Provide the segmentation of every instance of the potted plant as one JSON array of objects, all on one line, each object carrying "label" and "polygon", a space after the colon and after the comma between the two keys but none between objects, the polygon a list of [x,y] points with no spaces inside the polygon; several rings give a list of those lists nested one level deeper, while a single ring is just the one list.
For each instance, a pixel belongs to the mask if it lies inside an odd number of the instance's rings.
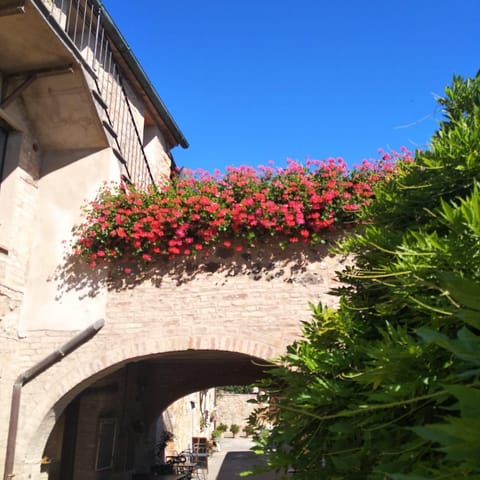
[{"label": "potted plant", "polygon": [[240,429],[239,425],[236,424],[232,424],[229,429],[233,436],[233,438],[239,437],[238,436]]},{"label": "potted plant", "polygon": [[228,430],[228,426],[226,424],[222,423],[220,423],[216,428],[217,431],[220,432],[220,436],[224,436],[222,435]]},{"label": "potted plant", "polygon": [[159,437],[157,445],[156,444],[157,449],[165,449],[165,448],[169,442],[173,441],[174,437],[174,435],[171,431],[163,430]]},{"label": "potted plant", "polygon": [[255,430],[253,426],[251,425],[246,425],[243,429],[244,434],[245,432],[245,436],[249,437],[253,435],[255,432]]},{"label": "potted plant", "polygon": [[216,429],[212,431],[211,436],[211,442],[209,442],[210,452],[210,454],[214,452],[215,451],[220,451],[220,445],[219,441],[222,435],[222,431],[221,433],[218,429]]}]

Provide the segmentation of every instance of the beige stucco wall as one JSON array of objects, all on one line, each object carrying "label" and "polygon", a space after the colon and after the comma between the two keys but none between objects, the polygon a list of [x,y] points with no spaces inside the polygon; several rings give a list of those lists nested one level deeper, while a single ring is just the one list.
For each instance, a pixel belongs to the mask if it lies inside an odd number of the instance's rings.
[{"label": "beige stucco wall", "polygon": [[96,152],[82,150],[61,152],[46,152],[43,157],[42,176],[38,183],[39,198],[37,204],[38,214],[32,228],[36,233],[33,239],[26,289],[19,322],[19,332],[21,336],[26,336],[30,330],[77,330],[86,327],[90,321],[104,317],[105,303],[105,294],[101,293],[90,298],[81,284],[72,285],[69,281],[68,266],[65,267],[65,254],[68,252],[72,226],[81,222],[81,207],[87,198],[93,198],[104,180],[113,180],[119,178],[119,166],[109,148]]},{"label": "beige stucco wall", "polygon": [[145,153],[149,162],[152,174],[155,179],[157,184],[162,185],[166,184],[169,179],[171,161],[167,153],[166,143],[162,134],[158,126],[153,125],[151,126],[146,126],[144,130],[144,136],[143,140]]}]

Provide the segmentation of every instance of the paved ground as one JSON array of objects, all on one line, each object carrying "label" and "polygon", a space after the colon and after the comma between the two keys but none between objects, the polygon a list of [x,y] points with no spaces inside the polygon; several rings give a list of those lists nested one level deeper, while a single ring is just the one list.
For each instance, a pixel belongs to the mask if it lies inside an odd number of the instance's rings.
[{"label": "paved ground", "polygon": [[240,477],[240,473],[251,469],[253,465],[261,463],[261,458],[249,450],[253,445],[251,440],[247,438],[222,438],[220,441],[220,451],[215,453],[208,458],[209,466],[209,470],[207,480],[239,480],[243,478],[255,480],[272,480],[276,477],[271,474],[264,474],[246,477]]}]

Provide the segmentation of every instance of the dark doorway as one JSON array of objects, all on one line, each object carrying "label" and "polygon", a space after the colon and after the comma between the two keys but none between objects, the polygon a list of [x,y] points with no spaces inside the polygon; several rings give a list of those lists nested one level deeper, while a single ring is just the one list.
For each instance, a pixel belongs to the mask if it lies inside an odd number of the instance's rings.
[{"label": "dark doorway", "polygon": [[4,178],[5,162],[5,158],[7,141],[8,133],[6,129],[2,128],[1,124],[0,126],[0,187],[1,189],[1,184]]}]

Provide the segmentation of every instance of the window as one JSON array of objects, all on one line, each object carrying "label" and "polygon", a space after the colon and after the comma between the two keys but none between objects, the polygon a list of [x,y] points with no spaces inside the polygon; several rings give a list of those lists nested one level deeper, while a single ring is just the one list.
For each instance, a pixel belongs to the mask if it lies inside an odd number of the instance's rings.
[{"label": "window", "polygon": [[1,184],[4,178],[5,166],[5,156],[6,152],[7,136],[7,130],[5,130],[0,124],[0,184]]},{"label": "window", "polygon": [[113,465],[113,458],[115,445],[116,421],[114,418],[104,418],[100,419],[97,446],[96,462],[95,467],[96,471],[111,469]]},{"label": "window", "polygon": [[8,254],[9,247],[13,240],[13,219],[15,216],[15,209],[16,205],[14,197],[15,196],[14,181],[12,173],[18,165],[20,154],[22,138],[22,134],[13,130],[0,116],[0,255]]}]

